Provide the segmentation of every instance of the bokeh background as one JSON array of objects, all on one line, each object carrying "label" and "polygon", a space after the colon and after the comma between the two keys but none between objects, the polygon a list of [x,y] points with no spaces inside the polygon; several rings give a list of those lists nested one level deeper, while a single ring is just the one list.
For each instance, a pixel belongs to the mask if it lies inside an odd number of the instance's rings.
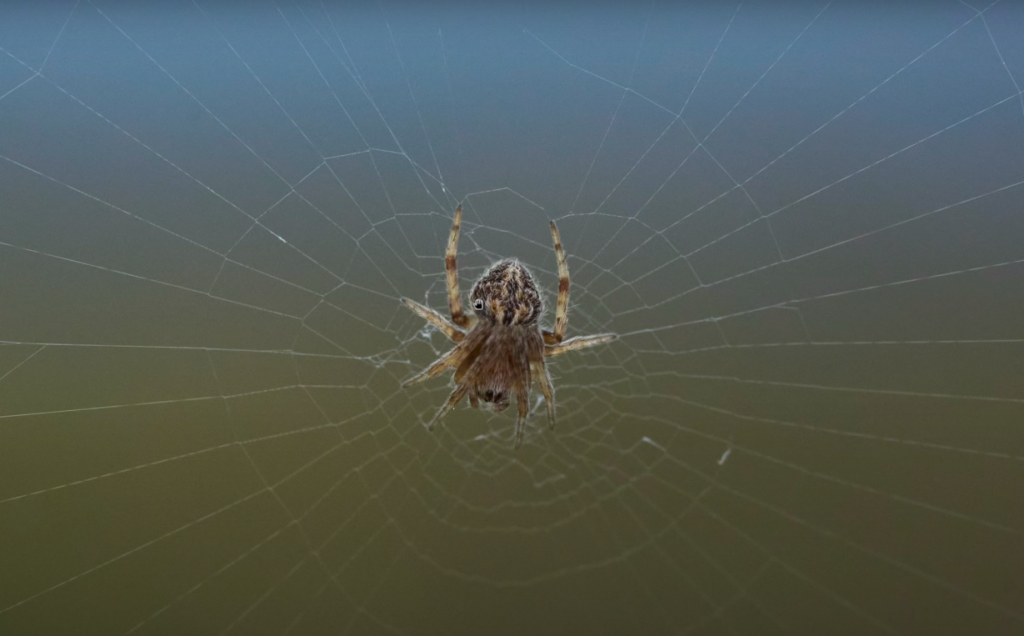
[{"label": "bokeh background", "polygon": [[[1024,629],[1024,6],[1020,2],[550,3],[125,2],[72,0],[0,4],[0,634],[1020,634]],[[516,255],[535,272],[552,307],[556,282],[548,219],[560,226],[573,279],[569,335],[615,331],[618,342],[552,361],[560,418],[557,431],[531,418],[524,448],[512,450],[513,416],[458,408],[432,435],[424,427],[451,388],[442,378],[406,391],[399,384],[450,346],[398,303],[405,296],[444,309],[443,251],[454,206],[465,207],[460,263],[464,290],[493,260]]]}]

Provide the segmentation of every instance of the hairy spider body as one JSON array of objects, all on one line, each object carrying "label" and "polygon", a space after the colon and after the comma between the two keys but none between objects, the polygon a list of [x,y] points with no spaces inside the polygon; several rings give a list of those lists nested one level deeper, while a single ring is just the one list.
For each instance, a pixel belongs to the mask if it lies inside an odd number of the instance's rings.
[{"label": "hairy spider body", "polygon": [[495,264],[475,283],[469,297],[473,311],[473,318],[463,313],[458,283],[457,262],[457,247],[461,222],[461,205],[456,209],[445,257],[451,323],[436,311],[409,299],[401,299],[409,308],[445,333],[457,346],[403,384],[409,387],[453,367],[455,388],[429,424],[429,430],[468,394],[472,407],[479,408],[481,401],[500,413],[510,405],[512,394],[516,395],[518,414],[515,436],[515,447],[521,446],[529,404],[529,391],[533,381],[538,383],[545,398],[550,426],[555,426],[554,390],[545,365],[545,358],[611,341],[617,337],[612,333],[563,340],[567,322],[569,283],[568,270],[557,227],[551,221],[551,231],[558,263],[559,287],[554,329],[550,331],[541,329],[539,321],[543,308],[541,296],[528,269],[515,259],[505,260]]},{"label": "hairy spider body", "polygon": [[531,273],[515,259],[500,262],[491,267],[489,271],[476,282],[470,295],[470,299],[475,308],[478,301],[484,301],[484,310],[476,310],[479,317],[488,319],[495,324],[507,326],[523,326],[536,324],[542,312],[543,304]]},{"label": "hairy spider body", "polygon": [[[529,387],[532,382],[530,360],[543,357],[543,339],[537,326],[489,326],[480,321],[473,330],[481,332],[482,340],[480,345],[460,367],[468,372],[475,365],[480,369],[486,369],[487,373],[476,373],[473,380],[473,391],[470,395],[470,402],[476,408],[478,400],[490,404],[496,413],[509,407],[512,391],[520,387]],[[528,397],[523,390],[524,397]]]}]

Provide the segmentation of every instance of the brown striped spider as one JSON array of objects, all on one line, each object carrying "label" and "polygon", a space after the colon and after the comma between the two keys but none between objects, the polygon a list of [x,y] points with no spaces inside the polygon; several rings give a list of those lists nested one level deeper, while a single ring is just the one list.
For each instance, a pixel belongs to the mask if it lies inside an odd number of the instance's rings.
[{"label": "brown striped spider", "polygon": [[515,432],[515,448],[521,446],[529,404],[529,391],[533,381],[538,381],[546,402],[549,425],[553,430],[555,423],[554,389],[545,365],[545,358],[611,341],[617,338],[613,333],[563,339],[566,330],[569,293],[569,274],[557,227],[553,221],[550,226],[558,265],[559,285],[554,327],[552,331],[541,329],[538,322],[542,312],[542,300],[530,272],[514,258],[494,264],[474,285],[469,297],[474,315],[464,315],[461,303],[457,267],[457,250],[461,221],[461,204],[456,209],[445,255],[448,294],[451,322],[434,310],[406,298],[401,301],[413,311],[446,334],[457,345],[421,372],[403,383],[403,387],[412,386],[453,367],[455,387],[447,401],[429,423],[429,431],[468,394],[472,406],[480,409],[480,401],[491,404],[496,413],[509,407],[512,391],[517,395],[518,417]]}]

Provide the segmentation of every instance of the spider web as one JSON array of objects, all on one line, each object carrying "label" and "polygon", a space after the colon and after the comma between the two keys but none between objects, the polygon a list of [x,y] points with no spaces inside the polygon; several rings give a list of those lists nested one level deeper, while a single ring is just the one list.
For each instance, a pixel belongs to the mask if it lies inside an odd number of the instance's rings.
[{"label": "spider web", "polygon": [[[470,6],[194,3],[157,4],[86,1],[0,7],[0,630],[4,633],[725,633],[1018,633],[1024,628],[1022,283],[1024,220],[1024,14],[1019,3],[739,5]],[[618,342],[553,360],[560,427],[532,416],[523,449],[512,451],[513,417],[459,407],[431,435],[424,426],[451,389],[441,380],[403,391],[399,383],[451,346],[397,302],[402,295],[445,308],[443,253],[453,208],[466,206],[459,262],[464,290],[493,260],[514,255],[529,264],[545,288],[549,324],[557,282],[547,220],[559,222],[573,283],[568,335],[616,331]]]}]

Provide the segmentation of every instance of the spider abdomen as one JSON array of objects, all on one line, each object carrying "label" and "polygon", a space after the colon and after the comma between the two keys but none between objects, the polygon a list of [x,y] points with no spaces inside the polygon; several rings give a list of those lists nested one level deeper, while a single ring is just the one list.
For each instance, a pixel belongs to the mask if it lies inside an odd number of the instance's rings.
[{"label": "spider abdomen", "polygon": [[531,325],[536,323],[542,312],[543,307],[540,295],[529,270],[517,260],[512,259],[497,263],[476,282],[470,295],[471,302],[479,315],[505,326]]}]

